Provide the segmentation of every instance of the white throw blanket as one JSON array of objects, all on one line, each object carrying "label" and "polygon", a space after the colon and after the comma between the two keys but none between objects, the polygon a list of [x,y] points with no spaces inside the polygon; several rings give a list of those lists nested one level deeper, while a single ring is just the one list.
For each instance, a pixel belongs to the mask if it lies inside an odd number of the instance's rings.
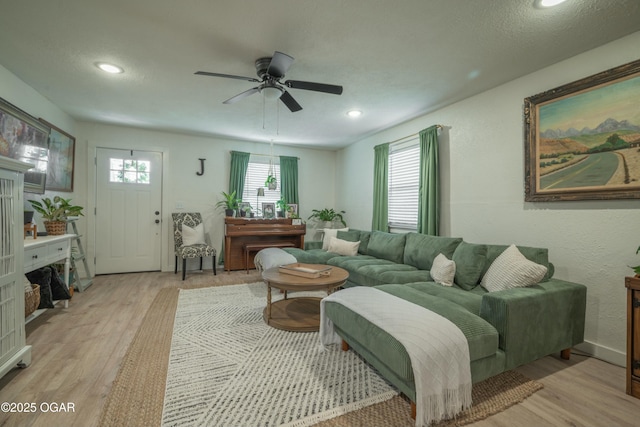
[{"label": "white throw blanket", "polygon": [[320,339],[324,346],[340,342],[340,337],[335,333],[332,321],[325,314],[325,302],[330,301],[338,303],[352,310],[391,335],[404,346],[411,360],[416,389],[416,427],[428,426],[432,422],[453,417],[461,411],[470,407],[472,402],[471,393],[472,385],[468,344],[464,335],[457,326],[447,319],[423,307],[374,288],[366,287],[355,287],[335,292],[321,301]]}]

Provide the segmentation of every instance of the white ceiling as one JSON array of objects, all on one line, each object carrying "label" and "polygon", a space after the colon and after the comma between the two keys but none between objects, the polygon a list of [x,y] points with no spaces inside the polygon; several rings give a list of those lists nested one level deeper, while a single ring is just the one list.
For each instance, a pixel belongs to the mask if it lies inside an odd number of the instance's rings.
[{"label": "white ceiling", "polygon": [[[554,9],[535,9],[533,0],[182,0],[3,0],[0,4],[0,64],[73,117],[82,120],[237,139],[311,146],[330,149],[344,146],[359,139],[639,30],[640,26],[640,2],[636,0],[570,0]],[[285,78],[342,85],[345,91],[339,96],[295,89],[288,89],[304,109],[292,114],[280,103],[279,115],[272,103],[263,111],[263,98],[258,93],[229,106],[221,102],[257,85],[246,81],[193,75],[199,70],[256,78],[254,62],[258,57],[271,56],[276,49],[296,58]],[[123,75],[107,75],[93,65],[99,61],[112,62],[126,69]],[[355,121],[345,115],[352,107],[364,111]],[[603,70],[621,64],[602,64]]]}]

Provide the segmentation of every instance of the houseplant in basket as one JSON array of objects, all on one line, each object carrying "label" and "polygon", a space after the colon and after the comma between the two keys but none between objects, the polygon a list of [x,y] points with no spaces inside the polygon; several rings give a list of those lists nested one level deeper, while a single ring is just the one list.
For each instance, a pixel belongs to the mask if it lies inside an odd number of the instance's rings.
[{"label": "houseplant in basket", "polygon": [[66,222],[69,217],[83,216],[83,207],[70,204],[71,199],[65,199],[59,196],[55,196],[52,201],[50,198],[43,198],[42,201],[32,200],[28,200],[36,212],[40,213],[43,219],[43,222],[48,235],[61,235],[66,233]]}]

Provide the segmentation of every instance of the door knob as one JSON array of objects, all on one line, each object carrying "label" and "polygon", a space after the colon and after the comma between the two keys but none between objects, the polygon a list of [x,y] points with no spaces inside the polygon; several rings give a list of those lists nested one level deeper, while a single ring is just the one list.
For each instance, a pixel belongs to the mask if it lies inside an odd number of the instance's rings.
[{"label": "door knob", "polygon": [[161,220],[157,219],[155,221],[156,224],[160,223],[160,221]]},{"label": "door knob", "polygon": [[161,213],[159,211],[155,211],[155,215],[159,215]]}]

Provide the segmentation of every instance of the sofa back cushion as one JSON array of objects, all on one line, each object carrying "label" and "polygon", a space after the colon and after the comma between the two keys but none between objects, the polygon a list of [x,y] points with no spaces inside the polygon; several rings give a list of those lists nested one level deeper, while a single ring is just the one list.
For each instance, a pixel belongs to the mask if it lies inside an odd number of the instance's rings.
[{"label": "sofa back cushion", "polygon": [[371,232],[354,229],[350,229],[349,231],[338,231],[337,238],[344,240],[353,242],[360,241],[360,244],[358,248],[358,253],[363,255],[367,255],[368,244],[370,237]]},{"label": "sofa back cushion", "polygon": [[[528,259],[533,262],[547,267],[547,274],[543,277],[542,282],[549,280],[553,276],[554,270],[553,266],[549,263],[548,256],[548,249],[523,246],[517,246],[517,249]],[[487,254],[482,276],[484,276],[495,259],[505,251],[510,245],[487,245]]]},{"label": "sofa back cushion", "polygon": [[369,242],[368,243],[367,254],[374,257],[391,261],[397,263],[403,263],[403,258],[406,234],[395,234],[378,231],[372,231]]},{"label": "sofa back cushion", "polygon": [[421,270],[431,270],[433,262],[437,255],[441,253],[449,259],[452,259],[453,254],[457,246],[462,242],[462,238],[456,238],[430,235],[415,233],[408,233],[406,239],[406,243],[404,251],[403,263],[411,265]]},{"label": "sofa back cushion", "polygon": [[456,248],[452,258],[456,266],[456,270],[454,282],[460,287],[465,290],[471,290],[477,286],[483,274],[487,256],[487,246],[483,244],[472,244],[463,241]]}]

